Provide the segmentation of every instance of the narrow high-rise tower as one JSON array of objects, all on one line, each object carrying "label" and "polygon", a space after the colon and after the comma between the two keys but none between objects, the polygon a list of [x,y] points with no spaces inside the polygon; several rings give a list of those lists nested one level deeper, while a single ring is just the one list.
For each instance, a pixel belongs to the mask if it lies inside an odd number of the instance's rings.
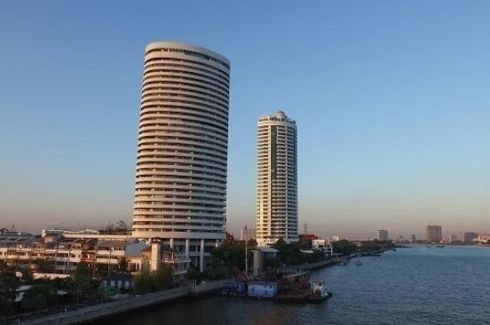
[{"label": "narrow high-rise tower", "polygon": [[133,236],[142,239],[160,239],[163,245],[188,256],[194,265],[203,270],[210,252],[225,237],[226,207],[227,156],[230,63],[226,58],[212,51],[200,47],[170,42],[155,42],[146,46],[140,117],[133,220]]},{"label": "narrow high-rise tower", "polygon": [[281,238],[288,242],[298,241],[298,214],[297,191],[297,130],[295,121],[288,118],[284,112],[280,111],[273,115],[260,117],[258,125],[257,162],[257,209],[256,228],[257,242],[261,245],[271,244]]},{"label": "narrow high-rise tower", "polygon": [[428,225],[426,228],[427,238],[427,242],[430,243],[438,243],[442,241],[442,226],[438,225]]}]

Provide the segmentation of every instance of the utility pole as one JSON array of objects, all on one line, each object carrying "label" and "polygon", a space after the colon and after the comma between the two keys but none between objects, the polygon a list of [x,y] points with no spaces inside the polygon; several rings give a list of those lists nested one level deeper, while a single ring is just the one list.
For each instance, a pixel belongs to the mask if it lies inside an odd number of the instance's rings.
[{"label": "utility pole", "polygon": [[[98,239],[96,239],[95,246],[93,262],[93,277],[97,276],[96,275],[97,262],[98,248],[99,248],[98,243]],[[102,271],[102,265],[101,267],[101,271],[100,275],[102,276],[103,272]]]},{"label": "utility pole", "polygon": [[245,247],[245,273],[248,278],[248,229],[246,225],[244,229]]},{"label": "utility pole", "polygon": [[110,265],[111,261],[112,247],[110,247],[109,253],[109,257],[107,267],[107,274],[108,274],[107,276],[109,279],[110,275]]},{"label": "utility pole", "polygon": [[68,247],[69,247],[68,250],[68,255],[66,260],[65,261],[65,267],[64,274],[67,274],[68,272],[68,268],[70,263],[71,247],[71,242]]}]

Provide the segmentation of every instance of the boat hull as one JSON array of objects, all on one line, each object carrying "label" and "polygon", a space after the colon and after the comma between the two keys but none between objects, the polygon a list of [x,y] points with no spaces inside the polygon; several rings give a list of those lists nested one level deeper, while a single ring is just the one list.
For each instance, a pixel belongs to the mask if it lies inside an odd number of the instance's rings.
[{"label": "boat hull", "polygon": [[333,296],[333,294],[332,292],[328,292],[327,294],[323,296],[315,295],[311,295],[307,297],[308,302],[313,303],[318,303],[327,300]]},{"label": "boat hull", "polygon": [[310,294],[308,293],[300,293],[296,294],[279,294],[276,296],[276,300],[280,302],[291,303],[302,303],[306,302]]}]

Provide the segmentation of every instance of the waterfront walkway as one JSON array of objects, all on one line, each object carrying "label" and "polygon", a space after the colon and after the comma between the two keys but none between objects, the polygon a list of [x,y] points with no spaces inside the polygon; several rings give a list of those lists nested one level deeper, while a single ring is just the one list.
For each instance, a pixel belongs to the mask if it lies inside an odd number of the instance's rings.
[{"label": "waterfront walkway", "polygon": [[222,280],[203,283],[197,286],[193,285],[182,286],[172,289],[141,295],[131,296],[127,298],[86,307],[71,311],[63,312],[23,321],[22,324],[31,325],[59,325],[83,323],[118,314],[160,303],[190,296],[197,296],[220,290],[228,280]]},{"label": "waterfront walkway", "polygon": [[340,262],[345,261],[348,259],[352,258],[352,256],[344,256],[342,257],[337,257],[322,261],[313,263],[309,263],[293,266],[289,266],[280,268],[278,271],[282,273],[299,273],[307,271],[319,269],[330,266],[335,265],[336,265]]}]

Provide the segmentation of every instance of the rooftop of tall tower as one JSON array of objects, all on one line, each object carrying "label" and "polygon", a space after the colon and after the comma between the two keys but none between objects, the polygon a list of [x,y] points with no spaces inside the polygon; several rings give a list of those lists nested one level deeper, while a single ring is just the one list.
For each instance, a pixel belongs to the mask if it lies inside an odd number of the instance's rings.
[{"label": "rooftop of tall tower", "polygon": [[287,118],[286,114],[281,110],[280,110],[276,112],[275,115],[278,118]]},{"label": "rooftop of tall tower", "polygon": [[185,51],[193,52],[208,56],[212,58],[220,60],[225,65],[229,68],[230,66],[230,61],[224,56],[212,50],[203,47],[190,44],[183,43],[171,41],[156,41],[148,44],[145,49],[145,53],[157,49],[179,49]]},{"label": "rooftop of tall tower", "polygon": [[275,113],[270,115],[259,116],[259,123],[264,122],[286,122],[295,126],[296,122],[287,116],[284,111],[280,110]]}]

